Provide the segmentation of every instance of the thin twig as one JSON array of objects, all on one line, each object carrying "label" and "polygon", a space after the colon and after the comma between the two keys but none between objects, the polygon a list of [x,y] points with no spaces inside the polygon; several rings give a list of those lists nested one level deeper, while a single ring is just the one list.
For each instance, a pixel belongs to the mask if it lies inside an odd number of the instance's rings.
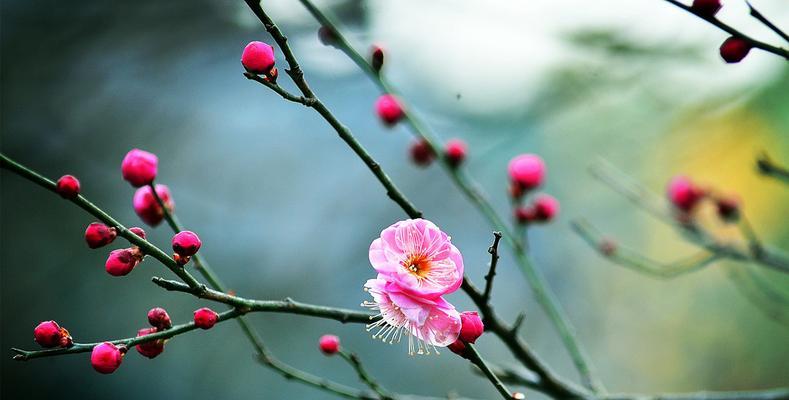
[{"label": "thin twig", "polygon": [[473,344],[469,343],[466,343],[466,353],[468,356],[470,361],[480,369],[483,373],[494,385],[494,386],[504,399],[511,399],[513,398],[512,394],[501,381],[493,372],[480,355]]},{"label": "thin twig", "polygon": [[378,394],[381,400],[392,400],[393,396],[388,393],[366,370],[363,366],[360,359],[355,353],[343,351],[339,351],[339,355],[353,367],[361,381],[377,394]]},{"label": "thin twig", "polygon": [[698,12],[694,9],[676,0],[664,0],[706,21],[733,36],[738,37],[748,42],[751,46],[774,54],[789,60],[789,50],[771,45],[757,40],[722,22],[715,17]]},{"label": "thin twig", "polygon": [[494,238],[493,244],[488,248],[488,252],[491,256],[491,260],[488,273],[485,277],[486,283],[484,291],[483,296],[486,302],[490,300],[493,285],[493,281],[496,273],[496,267],[499,259],[498,250],[498,245],[500,240],[502,236],[501,232],[497,231],[493,232]]},{"label": "thin twig", "polygon": [[784,167],[772,161],[766,153],[762,153],[757,159],[757,165],[758,169],[763,175],[772,177],[780,180],[785,183],[789,184],[789,168]]},{"label": "thin twig", "polygon": [[746,4],[748,5],[750,14],[752,16],[761,22],[766,26],[785,40],[789,43],[789,35],[788,35],[770,21],[760,12],[751,4],[751,2],[746,0]]}]

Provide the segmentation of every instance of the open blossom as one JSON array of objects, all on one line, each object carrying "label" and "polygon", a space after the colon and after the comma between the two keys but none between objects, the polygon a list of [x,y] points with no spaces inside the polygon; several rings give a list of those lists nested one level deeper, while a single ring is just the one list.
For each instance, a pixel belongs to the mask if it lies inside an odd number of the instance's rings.
[{"label": "open blossom", "polygon": [[438,347],[444,347],[456,341],[460,334],[461,324],[460,316],[453,306],[441,297],[430,299],[412,296],[402,291],[398,285],[385,279],[381,275],[376,279],[367,280],[364,288],[373,296],[373,301],[366,301],[361,305],[379,312],[376,316],[377,320],[367,325],[367,331],[377,330],[372,336],[390,344],[400,342],[404,335],[408,337],[408,351],[410,355],[417,354],[430,354],[431,348],[438,355]]},{"label": "open blossom", "polygon": [[375,270],[387,280],[398,286],[401,291],[415,297],[433,299],[458,289],[462,282],[464,267],[461,253],[450,241],[449,237],[430,221],[422,219],[412,219],[398,222],[385,229],[378,238],[372,242],[369,252],[369,259]]}]

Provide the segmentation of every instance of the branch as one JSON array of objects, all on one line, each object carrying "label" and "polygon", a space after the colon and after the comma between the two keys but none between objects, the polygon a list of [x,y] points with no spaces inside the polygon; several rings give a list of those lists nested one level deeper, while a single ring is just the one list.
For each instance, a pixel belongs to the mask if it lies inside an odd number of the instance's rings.
[{"label": "branch", "polygon": [[651,276],[663,279],[669,279],[700,270],[721,258],[720,254],[704,252],[686,259],[667,264],[652,260],[628,248],[617,245],[614,249],[606,249],[607,239],[596,229],[585,220],[581,219],[570,222],[574,231],[580,236],[593,248],[600,254],[615,263],[620,265]]},{"label": "branch", "polygon": [[388,393],[384,388],[367,373],[360,360],[356,354],[343,351],[339,351],[339,355],[353,367],[360,379],[362,381],[372,390],[377,394],[378,394],[381,400],[392,400],[393,396]]},{"label": "branch", "polygon": [[248,79],[258,82],[269,88],[278,94],[284,99],[292,102],[299,103],[308,107],[313,106],[316,100],[315,98],[307,98],[303,96],[299,96],[292,94],[281,87],[275,83],[273,83],[261,76],[247,72],[243,72],[244,76]]},{"label": "branch", "polygon": [[770,29],[781,37],[786,41],[789,42],[789,35],[788,35],[770,21],[754,7],[752,5],[749,1],[746,0],[746,4],[748,5],[750,14],[752,16],[761,22]]},{"label": "branch", "polygon": [[470,361],[480,369],[483,373],[494,385],[494,386],[504,399],[511,399],[513,398],[512,394],[490,368],[482,358],[476,349],[475,345],[466,342],[466,353],[469,357]]},{"label": "branch", "polygon": [[491,260],[488,273],[485,277],[486,282],[485,289],[483,295],[487,303],[490,299],[492,290],[493,282],[496,273],[495,271],[499,257],[498,252],[498,245],[500,240],[502,236],[501,232],[497,231],[493,232],[494,238],[493,244],[488,248],[488,253],[491,254]]},{"label": "branch", "polygon": [[785,183],[789,184],[789,169],[778,164],[773,162],[766,153],[762,153],[757,159],[757,165],[758,169],[763,175],[772,177],[780,180]]},{"label": "branch", "polygon": [[729,391],[723,392],[707,391],[687,393],[674,393],[650,395],[630,394],[617,394],[603,397],[602,400],[785,400],[789,399],[789,388],[772,389],[756,391]]},{"label": "branch", "polygon": [[[437,157],[440,163],[455,185],[489,222],[494,230],[502,232],[503,237],[512,249],[517,264],[526,278],[537,300],[558,331],[564,345],[567,349],[574,364],[578,370],[585,385],[597,391],[603,391],[603,385],[594,375],[589,361],[578,341],[575,330],[543,276],[531,263],[522,244],[515,234],[510,230],[495,210],[476,182],[461,168],[454,167],[444,154],[438,151]],[[333,44],[346,54],[378,87],[383,93],[398,94],[388,82],[383,75],[376,72],[370,65],[348,42],[337,28],[337,24],[321,11],[309,0],[299,0],[322,25],[332,29],[334,34]],[[415,136],[425,141],[434,149],[441,149],[439,137],[433,133],[409,109],[405,102],[401,102],[405,121]]]},{"label": "branch", "polygon": [[676,0],[664,0],[706,21],[733,36],[738,37],[748,42],[751,46],[774,54],[789,60],[789,50],[774,46],[768,44],[757,40],[750,37],[730,26],[722,22],[713,16],[709,16],[699,13],[691,7],[681,3]]}]

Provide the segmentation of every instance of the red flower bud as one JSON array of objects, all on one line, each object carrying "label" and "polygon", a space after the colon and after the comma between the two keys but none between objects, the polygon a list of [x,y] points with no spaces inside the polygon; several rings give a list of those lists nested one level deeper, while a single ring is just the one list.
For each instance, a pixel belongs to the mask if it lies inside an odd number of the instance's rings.
[{"label": "red flower bud", "polygon": [[459,139],[452,139],[447,142],[445,149],[445,154],[447,159],[451,166],[456,167],[462,163],[466,156],[467,150],[467,146],[465,142]]},{"label": "red flower bud", "polygon": [[534,207],[530,206],[519,206],[514,209],[514,216],[517,222],[521,224],[525,224],[536,220],[536,211]]},{"label": "red flower bud", "polygon": [[62,197],[66,199],[73,199],[77,197],[80,192],[80,183],[78,179],[71,175],[65,175],[58,179],[56,186],[56,192]]},{"label": "red flower bud", "polygon": [[404,112],[399,100],[394,96],[390,94],[384,94],[379,97],[376,102],[375,105],[376,112],[378,116],[387,126],[391,127],[404,117]]},{"label": "red flower bud", "polygon": [[111,276],[124,276],[131,272],[136,267],[140,260],[131,249],[118,249],[111,252],[105,264],[105,269]]},{"label": "red flower bud", "polygon": [[372,68],[375,72],[379,72],[383,66],[384,62],[384,51],[382,47],[378,45],[373,45],[371,52],[371,59],[370,63]]},{"label": "red flower bud", "polygon": [[321,26],[318,31],[318,35],[320,42],[324,45],[329,46],[333,46],[336,44],[338,37],[337,33],[331,28],[326,26]]},{"label": "red flower bud", "polygon": [[109,342],[104,342],[94,347],[91,356],[91,364],[96,371],[103,374],[109,374],[115,371],[121,364],[123,357],[123,353],[119,347]]},{"label": "red flower bud", "polygon": [[[154,358],[160,354],[164,351],[164,340],[162,339],[155,340],[135,345],[137,351],[142,355],[150,359]],[[139,330],[138,329],[137,337],[140,337],[158,332],[156,328],[144,328]]]},{"label": "red flower bud", "polygon": [[477,339],[484,333],[484,326],[482,321],[477,312],[466,311],[460,314],[461,322],[462,324],[459,339],[467,343],[475,343]]},{"label": "red flower bud", "polygon": [[332,355],[338,352],[340,347],[340,341],[338,337],[334,335],[327,335],[320,336],[319,341],[319,347],[322,352],[326,355]]},{"label": "red flower bud", "polygon": [[202,329],[209,329],[213,327],[216,323],[218,319],[218,314],[214,311],[209,308],[204,307],[199,309],[194,312],[194,322],[196,326]]},{"label": "red flower bud", "polygon": [[[145,223],[151,226],[157,226],[163,219],[165,213],[153,195],[150,186],[143,186],[136,190],[133,199],[133,206],[136,213]],[[169,211],[173,212],[175,205],[171,197],[169,189],[166,185],[158,184],[155,185],[157,193]]]},{"label": "red flower bud", "polygon": [[266,74],[275,66],[275,57],[273,47],[265,43],[258,41],[252,41],[244,48],[241,59],[241,63],[248,72],[255,74]]},{"label": "red flower bud", "polygon": [[152,153],[138,149],[133,149],[126,154],[122,161],[121,170],[123,179],[129,182],[133,187],[139,187],[147,185],[153,182],[156,177],[158,168],[158,157]]},{"label": "red flower bud", "polygon": [[182,231],[173,236],[172,241],[172,247],[175,253],[183,257],[189,257],[197,253],[201,246],[201,242],[198,236],[194,233],[190,231]]},{"label": "red flower bud", "polygon": [[535,221],[547,222],[555,218],[559,211],[559,202],[552,196],[545,194],[540,194],[534,201],[533,205],[535,213]]},{"label": "red flower bud", "polygon": [[99,222],[92,222],[87,228],[85,232],[85,239],[90,249],[99,248],[111,243],[115,240],[117,234],[115,228],[111,227]]},{"label": "red flower bud", "polygon": [[522,154],[512,159],[508,165],[508,172],[511,182],[519,186],[524,191],[536,188],[542,184],[545,176],[545,166],[543,161],[539,156],[532,154]]},{"label": "red flower bud", "polygon": [[59,347],[69,347],[71,344],[71,338],[67,330],[61,327],[54,321],[45,321],[36,326],[34,330],[34,340],[40,345],[46,348]]},{"label": "red flower bud", "polygon": [[667,192],[669,199],[674,206],[680,210],[687,212],[692,210],[704,196],[704,192],[694,184],[691,180],[684,176],[675,176],[669,183],[667,190]]},{"label": "red flower bud", "polygon": [[146,239],[146,234],[144,230],[142,228],[138,227],[132,227],[128,229],[130,230],[129,231],[143,239]]},{"label": "red flower bud", "polygon": [[412,143],[409,149],[411,159],[417,166],[425,167],[431,164],[435,157],[435,154],[429,143],[425,140],[420,138],[413,142]]},{"label": "red flower bud", "polygon": [[714,16],[722,7],[720,0],[693,0],[691,7],[692,10],[699,14],[703,16],[710,17]]},{"label": "red flower bud", "polygon": [[164,330],[168,329],[172,327],[172,323],[170,317],[166,311],[166,310],[160,307],[157,307],[150,310],[147,315],[148,320],[151,326],[155,327],[159,330]]},{"label": "red flower bud", "polygon": [[459,355],[464,358],[467,358],[466,353],[466,346],[465,344],[462,340],[458,339],[456,341],[447,346],[448,349],[454,353]]},{"label": "red flower bud", "polygon": [[725,40],[720,47],[720,54],[726,63],[737,63],[744,59],[752,48],[751,44],[747,41],[741,38],[732,36]]}]

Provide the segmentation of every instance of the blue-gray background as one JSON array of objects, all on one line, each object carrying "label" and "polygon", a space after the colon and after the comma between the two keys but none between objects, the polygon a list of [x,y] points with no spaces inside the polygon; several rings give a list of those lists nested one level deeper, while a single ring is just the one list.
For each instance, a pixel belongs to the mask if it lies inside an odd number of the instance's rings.
[{"label": "blue-gray background", "polygon": [[[529,232],[534,259],[558,294],[602,378],[612,391],[641,392],[763,388],[789,384],[789,328],[766,315],[741,292],[725,272],[744,265],[724,263],[673,281],[657,281],[603,261],[570,231],[567,221],[580,215],[653,257],[670,262],[694,251],[664,226],[647,217],[589,176],[584,168],[602,156],[659,192],[671,175],[681,172],[741,195],[749,215],[766,241],[789,250],[789,189],[754,173],[753,156],[765,148],[777,159],[789,160],[789,70],[778,57],[755,51],[741,65],[723,66],[714,51],[723,34],[657,0],[635,0],[621,9],[565,0],[521,5],[504,2],[323,2],[320,6],[334,11],[361,50],[378,41],[390,50],[386,69],[405,97],[443,138],[461,137],[470,144],[469,170],[481,181],[499,211],[508,214],[504,168],[510,157],[522,152],[541,153],[550,168],[546,191],[558,197],[563,207],[557,222]],[[180,219],[204,240],[202,252],[230,287],[246,297],[274,299],[290,296],[302,301],[354,308],[365,298],[360,286],[374,274],[367,261],[367,245],[386,226],[404,217],[363,165],[315,113],[286,101],[240,75],[239,52],[249,40],[270,40],[239,1],[4,1],[2,7],[2,152],[54,178],[69,172],[81,178],[83,194],[128,225],[141,224],[131,209],[132,188],[120,179],[119,162],[129,148],[140,147],[160,155],[159,180],[172,188]],[[16,363],[10,360],[9,347],[35,348],[31,330],[41,320],[56,319],[80,342],[130,336],[146,324],[145,311],[154,306],[165,306],[177,322],[188,320],[193,309],[210,304],[152,286],[150,276],[171,276],[150,259],[125,278],[112,278],[102,268],[108,249],[88,250],[81,236],[92,217],[58,198],[3,170],[0,239],[2,398],[208,398],[321,399],[332,396],[284,379],[254,361],[250,347],[233,322],[178,337],[153,361],[130,352],[117,372],[106,377],[92,371],[86,354]],[[335,50],[318,44],[315,24],[294,0],[272,1],[272,13],[291,38],[313,88],[427,216],[448,232],[464,254],[468,276],[482,283],[491,229],[435,166],[424,171],[408,164],[405,153],[411,136],[403,126],[387,131],[371,114],[376,88]],[[457,356],[409,358],[402,347],[375,343],[360,326],[295,316],[255,314],[249,317],[278,357],[303,369],[356,385],[355,375],[341,360],[320,355],[315,344],[322,333],[340,334],[344,346],[360,353],[368,368],[388,388],[400,392],[439,395],[453,390],[472,397],[492,398],[496,393]],[[526,310],[524,334],[532,346],[563,375],[577,377],[549,322],[536,305],[508,252],[504,250],[494,296],[497,309],[509,319]],[[490,361],[510,364],[511,358],[493,336],[484,336],[479,345]],[[762,2],[780,25],[789,26],[789,16],[779,0]],[[151,240],[165,248],[171,234],[163,227],[148,230]],[[728,16],[772,40],[735,9]],[[786,277],[764,273],[778,291],[787,289]],[[471,309],[469,301],[460,292],[449,297],[461,309]]]}]

